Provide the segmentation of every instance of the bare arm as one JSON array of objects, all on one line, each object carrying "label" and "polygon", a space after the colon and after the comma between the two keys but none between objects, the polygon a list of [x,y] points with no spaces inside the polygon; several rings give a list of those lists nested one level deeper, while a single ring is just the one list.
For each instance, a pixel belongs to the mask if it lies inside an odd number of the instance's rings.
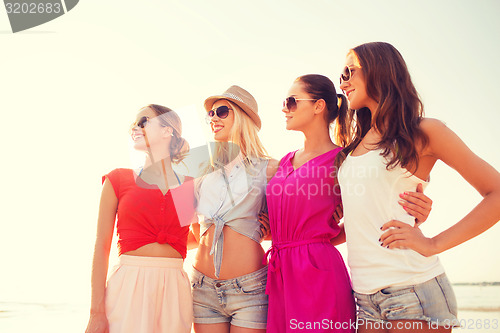
[{"label": "bare arm", "polygon": [[340,229],[340,233],[334,238],[330,240],[330,243],[335,246],[338,245],[342,244],[346,242],[346,237],[344,225],[345,224],[341,223],[339,225]]},{"label": "bare arm", "polygon": [[[400,194],[401,199],[399,203],[409,214],[415,217],[416,224],[414,225],[418,226],[424,222],[428,217],[431,211],[432,205],[432,200],[423,193],[423,188],[421,184],[417,185],[416,192],[407,192]],[[343,206],[341,202],[336,208],[333,214],[334,221],[338,224],[341,229],[339,234],[329,241],[335,246],[346,242],[346,236],[344,226],[344,224],[340,222],[343,217]]]},{"label": "bare arm", "polygon": [[279,161],[278,161],[274,159],[270,159],[266,170],[267,181],[269,184],[269,182],[274,176],[279,166]]},{"label": "bare arm", "polygon": [[423,187],[421,183],[419,183],[416,188],[416,192],[409,192],[401,193],[399,203],[407,213],[415,217],[416,227],[426,221],[431,211],[432,207],[432,200],[423,193]]},{"label": "bare arm", "polygon": [[187,246],[188,250],[194,249],[198,247],[199,242],[200,238],[200,227],[197,214],[196,213],[190,226],[188,237]]},{"label": "bare arm", "polygon": [[476,155],[461,141],[459,137],[442,123],[436,120],[430,119],[422,122],[422,128],[429,137],[429,151],[431,155],[447,164],[454,169],[482,195],[483,199],[475,208],[462,219],[451,227],[432,238],[425,237],[418,228],[404,226],[396,221],[392,221],[384,225],[383,230],[395,227],[382,235],[382,246],[387,246],[391,248],[410,248],[426,256],[439,253],[456,246],[484,232],[496,224],[500,218],[500,174],[490,165]]},{"label": "bare arm", "polygon": [[344,224],[340,222],[343,217],[343,206],[341,202],[336,208],[333,214],[334,221],[339,225],[340,229],[340,233],[329,241],[334,246],[342,244],[346,241],[346,237],[345,233]]},{"label": "bare arm", "polygon": [[111,246],[117,207],[118,203],[117,199],[110,181],[107,178],[104,183],[100,201],[96,240],[93,259],[91,283],[92,287],[91,306],[91,315],[86,332],[108,332],[108,326],[105,311],[105,293],[107,273],[109,262],[109,255]]},{"label": "bare arm", "polygon": [[[263,240],[272,240],[271,230],[270,229],[269,216],[267,212],[263,211],[262,210],[259,214],[259,218],[258,219],[261,224],[261,228],[262,228],[265,236],[264,236]],[[279,161],[278,161],[274,159],[270,159],[268,163],[266,171],[267,183],[273,178],[279,166]]]},{"label": "bare arm", "polygon": [[263,240],[272,240],[272,236],[270,228],[269,217],[268,213],[263,211],[262,210],[259,214],[259,218],[258,220],[261,224],[261,229],[262,227],[264,234],[264,236]]}]

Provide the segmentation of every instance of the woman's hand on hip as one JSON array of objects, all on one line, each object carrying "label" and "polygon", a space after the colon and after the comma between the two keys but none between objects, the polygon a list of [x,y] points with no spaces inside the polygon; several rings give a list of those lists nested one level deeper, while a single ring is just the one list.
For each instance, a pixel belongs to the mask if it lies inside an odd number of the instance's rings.
[{"label": "woman's hand on hip", "polygon": [[426,257],[436,254],[434,239],[425,237],[422,232],[417,226],[413,226],[396,220],[391,220],[383,225],[381,228],[382,231],[385,231],[379,239],[381,246],[391,249],[410,249],[415,251]]}]

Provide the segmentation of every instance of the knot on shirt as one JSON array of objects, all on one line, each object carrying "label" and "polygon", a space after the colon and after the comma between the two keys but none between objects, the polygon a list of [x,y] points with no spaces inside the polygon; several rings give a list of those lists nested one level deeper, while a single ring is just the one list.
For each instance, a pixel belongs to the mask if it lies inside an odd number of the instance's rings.
[{"label": "knot on shirt", "polygon": [[160,244],[175,243],[178,239],[178,238],[164,231],[161,231],[157,234],[156,241]]}]

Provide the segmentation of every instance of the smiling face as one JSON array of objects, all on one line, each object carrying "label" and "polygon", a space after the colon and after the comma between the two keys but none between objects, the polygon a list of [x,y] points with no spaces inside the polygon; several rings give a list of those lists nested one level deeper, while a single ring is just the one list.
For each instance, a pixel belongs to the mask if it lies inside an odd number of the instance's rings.
[{"label": "smiling face", "polygon": [[289,90],[287,97],[294,97],[296,100],[296,107],[291,110],[289,110],[284,106],[282,110],[285,114],[286,120],[286,130],[301,130],[311,123],[315,115],[315,100],[302,100],[305,99],[314,99],[305,91],[303,83],[299,81],[295,81]]},{"label": "smiling face", "polygon": [[[168,142],[171,136],[172,129],[161,125],[156,113],[151,108],[145,107],[137,115],[131,131],[131,137],[133,141],[133,147],[138,150],[145,151],[148,149],[147,144],[151,147],[159,143],[164,144],[168,147]],[[143,128],[138,126],[138,122],[143,123]],[[144,136],[145,131],[147,138],[147,142]],[[147,117],[147,121],[143,118]]]},{"label": "smiling face", "polygon": [[345,66],[348,66],[351,72],[351,78],[347,81],[342,81],[340,87],[344,92],[349,102],[349,108],[356,110],[365,107],[369,108],[371,111],[375,111],[378,103],[370,97],[367,93],[365,77],[359,61],[354,52],[351,51],[347,56]]},{"label": "smiling face", "polygon": [[223,119],[219,118],[217,114],[213,116],[210,120],[210,124],[212,132],[214,135],[214,140],[219,141],[226,142],[230,140],[230,133],[234,123],[234,111],[232,107],[227,100],[218,100],[212,105],[212,110],[214,110],[221,106],[226,106],[230,109],[227,117]]}]

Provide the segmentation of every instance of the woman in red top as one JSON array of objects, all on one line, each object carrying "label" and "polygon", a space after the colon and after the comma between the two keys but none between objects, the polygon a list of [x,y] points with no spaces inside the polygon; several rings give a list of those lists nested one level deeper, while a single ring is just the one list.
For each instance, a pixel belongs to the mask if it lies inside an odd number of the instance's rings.
[{"label": "woman in red top", "polygon": [[[153,104],[141,109],[131,131],[134,148],[146,152],[145,164],[140,170],[116,169],[103,177],[103,187],[99,211],[97,234],[92,271],[92,289],[91,312],[86,333],[113,333],[190,332],[192,321],[192,303],[189,279],[181,266],[186,255],[189,226],[194,216],[193,179],[176,174],[171,163],[180,163],[189,144],[181,137],[181,123],[177,114],[168,108]],[[118,238],[119,262],[106,282],[110,250],[115,220]]]}]

